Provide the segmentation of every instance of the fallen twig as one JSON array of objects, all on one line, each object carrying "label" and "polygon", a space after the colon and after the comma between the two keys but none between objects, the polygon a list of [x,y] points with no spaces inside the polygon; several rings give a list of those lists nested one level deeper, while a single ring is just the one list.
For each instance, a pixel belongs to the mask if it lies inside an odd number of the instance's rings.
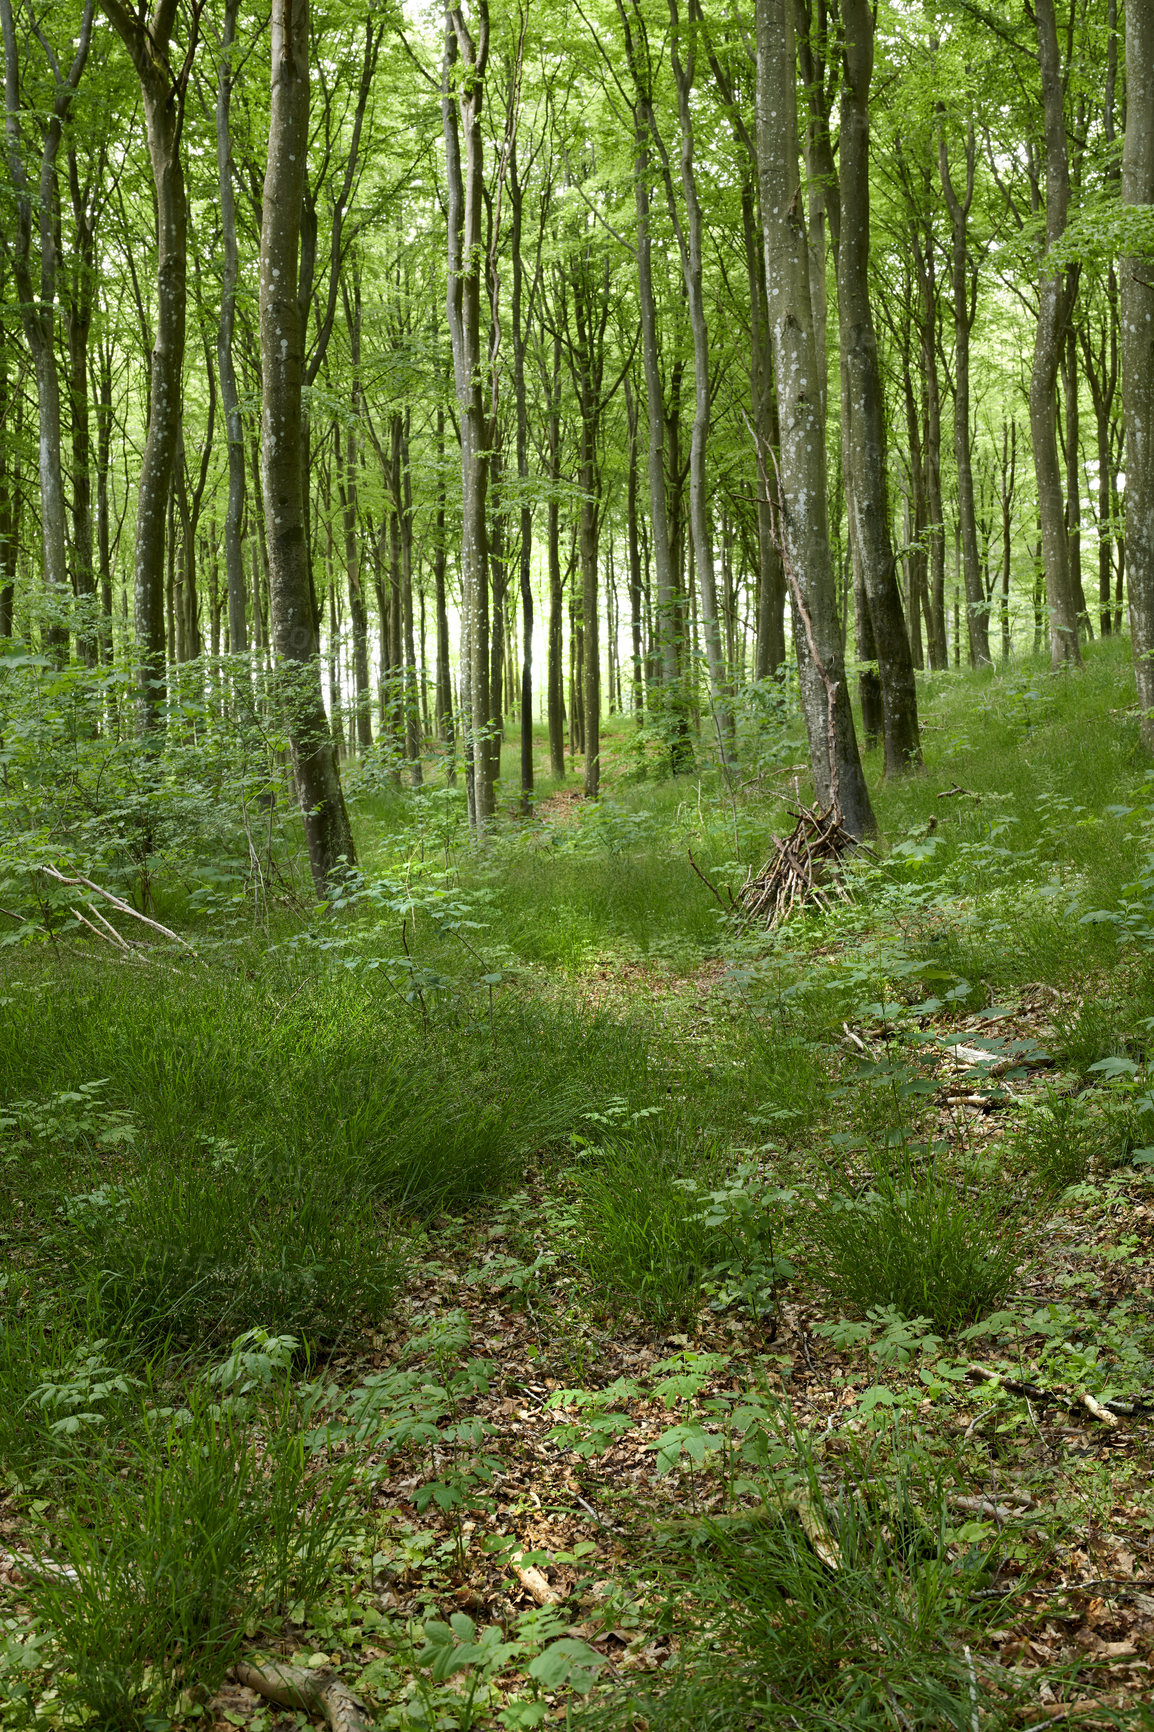
[{"label": "fallen twig", "polygon": [[1154,1408],[1154,1399],[1144,1396],[1100,1402],[1088,1392],[1080,1390],[1073,1391],[1061,1388],[1045,1388],[1024,1379],[1017,1379],[973,1361],[968,1367],[969,1373],[996,1383],[1011,1392],[1042,1404],[1055,1403],[1069,1410],[1080,1405],[1103,1423],[1112,1428],[1117,1426],[1119,1416],[1131,1416]]},{"label": "fallen twig", "polygon": [[551,1586],[544,1574],[535,1566],[523,1564],[520,1560],[521,1554],[514,1554],[510,1561],[514,1572],[523,1586],[539,1605],[555,1605],[560,1603],[563,1596]]},{"label": "fallen twig", "polygon": [[67,876],[52,865],[43,864],[38,868],[44,875],[66,887],[73,888],[83,887],[100,896],[120,912],[133,918],[185,949],[193,956],[197,954],[191,945],[170,929],[140,912],[121,899],[83,875]]},{"label": "fallen twig", "polygon": [[243,1661],[234,1666],[232,1675],[236,1681],[277,1705],[323,1716],[332,1732],[369,1732],[371,1721],[362,1706],[339,1678],[323,1671],[291,1666],[278,1661]]}]

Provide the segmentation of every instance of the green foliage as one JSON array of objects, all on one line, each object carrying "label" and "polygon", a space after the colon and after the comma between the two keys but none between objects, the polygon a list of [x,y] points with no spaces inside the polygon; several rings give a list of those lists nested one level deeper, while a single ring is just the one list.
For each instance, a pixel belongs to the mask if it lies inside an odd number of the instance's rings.
[{"label": "green foliage", "polygon": [[275,1329],[330,1340],[362,1321],[378,1321],[389,1311],[400,1282],[404,1255],[364,1185],[354,1186],[339,1166],[305,1166],[291,1160],[274,1162],[194,1145],[183,1161],[161,1158],[145,1161],[123,1182],[68,1196],[53,1246],[79,1297],[92,1284],[107,1325],[152,1341],[221,1338],[262,1320]]},{"label": "green foliage", "polygon": [[880,1164],[861,1191],[837,1184],[815,1206],[810,1223],[813,1272],[835,1301],[865,1313],[873,1307],[892,1306],[907,1317],[927,1317],[942,1334],[960,1329],[996,1308],[1012,1287],[1016,1269],[1028,1252],[1028,1209],[1020,1204],[1006,1206],[986,1175],[968,1169],[956,1180],[938,1164],[899,1160],[890,1165]]},{"label": "green foliage", "polygon": [[820,1474],[811,1452],[795,1443],[793,1470],[769,1486],[764,1512],[699,1524],[688,1552],[669,1563],[669,1619],[682,1628],[692,1622],[679,1659],[654,1683],[622,1682],[578,1717],[578,1725],[591,1728],[632,1724],[636,1715],[655,1732],[690,1726],[721,1732],[799,1725],[825,1732],[846,1727],[972,1730],[974,1675],[963,1644],[976,1617],[968,1597],[988,1575],[990,1560],[982,1550],[954,1544],[944,1485],[902,1438],[853,1453],[832,1484]]},{"label": "green foliage", "polygon": [[1109,1114],[1089,1090],[1079,1094],[1064,1094],[1050,1087],[1040,1099],[1024,1107],[1016,1145],[1028,1167],[1048,1192],[1057,1193],[1086,1179],[1096,1165],[1118,1160],[1124,1153],[1126,1144],[1125,1128],[1119,1124],[1117,1114]]},{"label": "green foliage", "polygon": [[311,1461],[292,1402],[283,1399],[268,1413],[261,1433],[220,1409],[206,1388],[194,1386],[181,1409],[144,1408],[129,1436],[75,1469],[68,1508],[40,1537],[41,1560],[30,1593],[62,1702],[94,1727],[135,1729],[217,1687],[246,1640],[245,1623],[263,1608],[315,1597],[327,1579],[349,1523],[344,1498],[353,1468],[324,1472]]},{"label": "green foliage", "polygon": [[171,670],[166,719],[152,751],[141,751],[134,724],[134,678],[128,666],[90,668],[80,664],[58,668],[50,657],[11,653],[0,658],[0,902],[19,919],[0,936],[5,946],[51,931],[85,932],[76,909],[90,919],[93,895],[60,885],[43,868],[81,872],[147,912],[160,882],[171,897],[174,879],[192,908],[228,917],[266,909],[271,882],[290,890],[294,879],[295,820],[287,838],[274,817],[278,800],[287,807],[280,767],[286,743],[280,705],[268,676],[252,671],[247,658],[208,658]]},{"label": "green foliage", "polygon": [[697,1309],[706,1272],[716,1258],[719,1236],[702,1215],[703,1194],[693,1171],[703,1172],[708,1164],[692,1146],[635,1122],[631,1129],[618,1132],[588,1150],[575,1178],[578,1203],[576,1223],[580,1262],[599,1300],[617,1309],[629,1308],[652,1322],[689,1322]]}]

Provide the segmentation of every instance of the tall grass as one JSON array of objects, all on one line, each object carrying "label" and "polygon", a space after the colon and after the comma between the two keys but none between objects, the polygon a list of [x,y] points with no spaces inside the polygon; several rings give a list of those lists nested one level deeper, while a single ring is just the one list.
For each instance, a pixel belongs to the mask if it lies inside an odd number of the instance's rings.
[{"label": "tall grass", "polygon": [[942,1334],[967,1326],[995,1309],[1011,1290],[1017,1268],[1029,1251],[1028,1210],[1023,1204],[1007,1206],[986,1174],[964,1173],[959,1180],[936,1166],[921,1168],[905,1158],[879,1166],[864,1191],[836,1188],[812,1210],[812,1272],[836,1303],[865,1313],[874,1307],[894,1307],[906,1317],[927,1317]]},{"label": "tall grass", "polygon": [[215,1404],[204,1386],[195,1386],[177,1412],[143,1408],[130,1434],[74,1473],[67,1508],[41,1536],[41,1561],[29,1597],[56,1654],[52,1670],[59,1700],[92,1726],[134,1732],[216,1690],[247,1639],[245,1626],[289,1601],[313,1602],[326,1584],[350,1520],[345,1498],[353,1466],[325,1472],[311,1461],[291,1403],[272,1409],[259,1430]]}]

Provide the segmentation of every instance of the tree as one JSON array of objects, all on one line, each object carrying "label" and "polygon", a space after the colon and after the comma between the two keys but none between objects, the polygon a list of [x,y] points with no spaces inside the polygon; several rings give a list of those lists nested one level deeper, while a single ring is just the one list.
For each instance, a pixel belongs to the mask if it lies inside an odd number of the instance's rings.
[{"label": "tree", "polygon": [[[466,762],[473,822],[482,828],[493,815],[496,760],[489,740],[490,704],[487,496],[490,448],[482,376],[481,312],[484,147],[481,122],[489,47],[489,0],[478,0],[475,38],[461,8],[446,9],[442,93],[442,111],[446,158],[448,210],[448,317],[461,442],[462,494],[462,552],[461,556],[465,673],[462,707],[466,720]],[[464,169],[460,147],[464,133]]]},{"label": "tree", "polygon": [[267,168],[263,188],[260,251],[260,347],[262,374],[261,473],[268,554],[272,643],[280,663],[296,782],[313,879],[318,898],[328,897],[340,869],[355,864],[355,849],[322,697],[318,643],[310,584],[301,447],[301,405],[304,364],[304,336],[297,293],[302,201],[307,179],[309,103],[309,0],[273,0],[271,23],[271,95]]},{"label": "tree", "polygon": [[[757,0],[757,134],[769,312],[777,386],[781,444],[779,501],[783,552],[798,619],[797,654],[812,773],[820,801],[839,806],[846,827],[860,838],[877,826],[860,761],[847,687],[829,549],[825,486],[825,433],[812,320],[808,247],[801,205],[792,12],[786,0]],[[772,472],[765,479],[774,492]]]},{"label": "tree", "polygon": [[164,592],[168,510],[179,440],[186,325],[188,204],[181,147],[188,85],[196,49],[204,0],[193,0],[185,58],[174,67],[170,57],[178,0],[157,0],[152,14],[130,12],[122,0],[100,0],[103,10],[127,49],[140,81],[155,194],[157,312],[151,359],[148,426],[138,485],[134,574],[134,620],[138,662],[138,726],[148,732],[160,723],[165,687]]},{"label": "tree", "polygon": [[876,336],[868,286],[870,235],[869,148],[869,94],[873,63],[873,23],[869,0],[842,0],[844,25],[844,73],[840,113],[841,209],[838,279],[839,324],[845,373],[846,447],[849,461],[846,483],[854,546],[862,576],[882,686],[885,765],[887,774],[902,775],[921,759],[913,664],[899,592],[889,522],[885,460],[885,425]]},{"label": "tree", "polygon": [[[21,118],[24,109],[19,52],[11,0],[0,0],[4,55],[7,164],[16,194],[16,223],[10,251],[24,332],[32,358],[36,382],[39,425],[39,471],[44,579],[55,611],[49,621],[49,640],[59,653],[66,652],[68,636],[61,616],[69,586],[66,565],[66,513],[61,446],[60,386],[55,346],[58,187],[57,166],[64,127],[88,57],[93,19],[93,0],[85,0],[77,47],[67,72],[63,71],[52,48],[33,20],[32,33],[37,36],[52,75],[52,98],[40,124],[41,146],[35,193],[26,164]],[[39,287],[33,285],[32,231],[35,206],[40,258]]]},{"label": "tree", "polygon": [[[1076,290],[1076,275],[1043,257],[1038,287],[1039,305],[1029,392],[1029,408],[1050,627],[1051,660],[1055,669],[1067,661],[1081,663],[1077,615],[1070,571],[1069,546],[1057,438],[1056,386],[1063,353],[1065,329]],[[1060,61],[1054,0],[1036,0],[1035,15],[1043,108],[1045,183],[1045,243],[1047,252],[1056,247],[1066,229],[1070,193],[1064,85]]]},{"label": "tree", "polygon": [[[1126,511],[1126,554],[1130,591],[1130,620],[1143,743],[1154,752],[1154,258],[1150,248],[1132,251],[1120,261],[1121,369],[1125,425]],[[1125,15],[1127,83],[1127,113],[1122,165],[1122,199],[1147,219],[1145,233],[1149,237],[1154,194],[1154,0],[1127,0]]]},{"label": "tree", "polygon": [[970,661],[972,666],[991,663],[988,631],[989,607],[979,566],[973,480],[970,452],[970,341],[978,276],[974,272],[972,293],[968,241],[968,223],[974,195],[976,143],[972,118],[967,127],[965,150],[965,190],[960,196],[954,186],[944,125],[938,140],[939,173],[951,223],[952,238],[951,267],[955,347],[954,444]]}]

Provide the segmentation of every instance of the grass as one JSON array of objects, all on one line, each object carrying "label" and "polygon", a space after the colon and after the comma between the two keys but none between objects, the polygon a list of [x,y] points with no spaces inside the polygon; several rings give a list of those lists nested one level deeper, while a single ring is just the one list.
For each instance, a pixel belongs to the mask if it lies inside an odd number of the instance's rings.
[{"label": "grass", "polygon": [[[211,1693],[249,1634],[338,1655],[375,1649],[364,1686],[389,1732],[424,1724],[535,1725],[542,1679],[594,1678],[582,1629],[674,1636],[661,1671],[604,1673],[577,1717],[591,1725],[972,1728],[1011,1721],[1021,1682],[992,1664],[984,1619],[1020,1613],[973,1597],[1045,1566],[1033,1537],[958,1518],[950,1496],[1025,1466],[1057,1408],[1018,1413],[1007,1390],[988,1391],[989,1436],[970,1423],[968,1385],[874,1356],[865,1328],[815,1395],[839,1318],[878,1311],[930,1321],[906,1355],[952,1354],[959,1329],[1015,1306],[1009,1375],[1127,1396],[1148,1384],[1146,1336],[1116,1293],[1142,1224],[1091,1268],[1090,1193],[1127,1198],[1124,1162],[1139,1142],[1154,979],[1143,887],[1154,803],[1129,703],[1128,647],[1103,644],[1075,679],[1026,668],[925,679],[926,772],[873,790],[883,836],[848,905],[769,934],[735,935],[687,859],[726,884],[766,857],[800,751],[794,725],[744,740],[749,775],[731,793],[705,764],[693,778],[637,780],[631,720],[606,726],[604,803],[567,802],[548,822],[502,821],[482,849],[465,845],[460,791],[431,787],[418,800],[365,777],[355,804],[366,883],[323,919],[285,905],[259,929],[193,909],[182,888],[157,881],[158,907],[185,920],[201,960],[132,969],[69,945],[8,951],[0,1007],[0,1468],[24,1540],[75,1574],[48,1571],[30,1588],[47,1679],[68,1722],[135,1729],[185,1721],[194,1692]],[[954,1136],[934,1076],[940,1039],[1048,983],[1050,1081]],[[1101,1464],[1083,1505],[1045,1511],[1065,1580],[1069,1535],[1126,1532],[1123,1479]],[[536,1543],[573,1603],[515,1613],[491,1560]],[[592,1441],[574,1457],[533,1430],[558,1386],[578,1381]],[[1037,1494],[1054,1502],[1084,1470],[1051,1429]],[[777,1437],[758,1402],[770,1382],[810,1429]],[[434,1678],[418,1656],[430,1630],[461,1643]],[[1019,1295],[1041,1241],[1048,1283],[1032,1312]],[[37,1674],[0,1647],[0,1712],[10,1676]],[[660,1391],[649,1391],[643,1368],[675,1345]],[[509,1707],[495,1680],[514,1671],[528,1694]],[[898,1441],[882,1431],[895,1407],[910,1416]],[[1109,1090],[1093,1065],[1122,1064]],[[1095,1281],[1102,1311],[1077,1309]]]},{"label": "grass", "polygon": [[1006,1204],[985,1173],[964,1170],[958,1178],[933,1165],[921,1169],[904,1158],[875,1172],[862,1192],[832,1188],[812,1214],[813,1273],[837,1305],[865,1313],[876,1307],[892,1306],[907,1318],[925,1317],[944,1335],[964,1328],[996,1310],[1013,1287],[1017,1270],[1029,1253],[1028,1206]]},{"label": "grass", "polygon": [[[691,1549],[671,1568],[670,1622],[684,1632],[688,1605],[695,1634],[660,1684],[623,1683],[576,1722],[591,1728],[643,1723],[654,1732],[690,1726],[716,1732],[800,1726],[820,1732],[852,1727],[973,1730],[978,1679],[966,1644],[977,1620],[968,1596],[992,1579],[993,1561],[988,1548],[953,1546],[944,1485],[906,1448],[858,1450],[842,1466],[837,1485],[823,1485],[815,1462],[802,1443],[800,1483],[792,1496],[771,1493],[761,1520],[702,1523]],[[821,1557],[805,1530],[823,1534]],[[807,1511],[804,1525],[795,1514],[799,1503]],[[983,1703],[989,1709],[988,1686],[983,1678]]]},{"label": "grass", "polygon": [[649,1322],[685,1324],[697,1313],[706,1271],[719,1254],[718,1235],[704,1224],[702,1185],[708,1183],[710,1166],[718,1170],[721,1161],[651,1130],[642,1125],[630,1136],[614,1136],[590,1152],[573,1177],[578,1197],[577,1232],[580,1264],[594,1291],[606,1306],[631,1309]]},{"label": "grass", "polygon": [[266,1607],[315,1598],[326,1582],[349,1525],[345,1500],[351,1472],[321,1473],[312,1461],[290,1403],[271,1410],[261,1432],[222,1408],[203,1387],[193,1386],[186,1405],[174,1412],[145,1408],[129,1436],[79,1467],[72,1479],[68,1508],[52,1525],[43,1561],[33,1578],[32,1606],[51,1635],[61,1692],[91,1726],[136,1732],[213,1694],[245,1643],[245,1624]]}]

